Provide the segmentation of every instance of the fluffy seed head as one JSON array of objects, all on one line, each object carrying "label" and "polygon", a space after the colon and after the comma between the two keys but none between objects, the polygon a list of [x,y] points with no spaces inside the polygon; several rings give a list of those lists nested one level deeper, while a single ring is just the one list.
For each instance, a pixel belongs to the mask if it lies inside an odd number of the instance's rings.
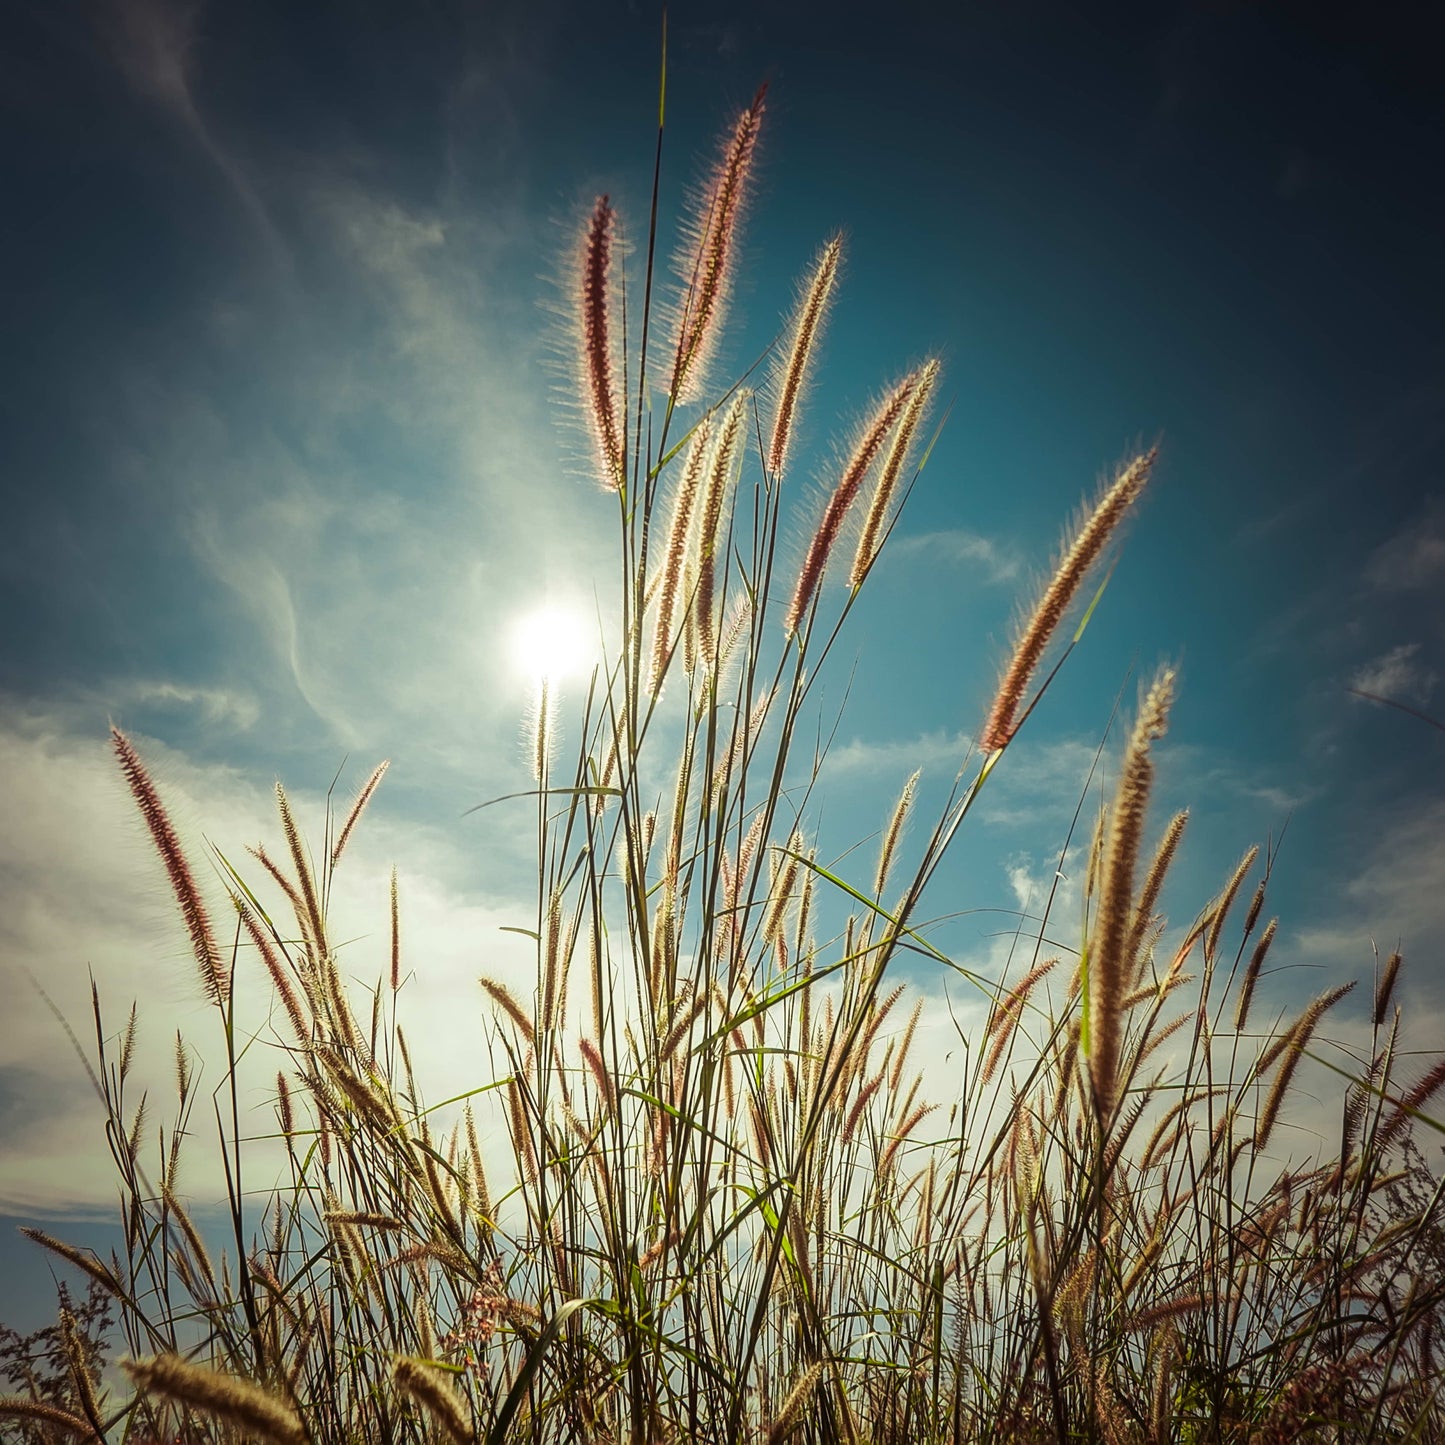
[{"label": "fluffy seed head", "polygon": [[374,770],[359,792],[351,807],[333,846],[331,857],[331,864],[334,869],[340,859],[359,818],[385,774],[389,766],[389,760],[384,760]]},{"label": "fluffy seed head", "polygon": [[151,778],[130,741],[116,728],[112,727],[112,744],[128,787],[140,811],[167,872],[188,932],[206,993],[213,1003],[224,1005],[229,993],[230,975],[212,930],[209,915],[174,828]]},{"label": "fluffy seed head", "polygon": [[775,1445],[788,1437],[799,1424],[803,1412],[816,1393],[822,1379],[824,1368],[823,1362],[816,1362],[805,1371],[792,1388],[780,1407],[777,1415],[769,1427],[766,1439],[767,1445]]},{"label": "fluffy seed head", "polygon": [[[663,549],[649,684],[649,691],[655,694],[660,687],[675,646],[674,627],[677,603],[687,569],[696,502],[709,452],[712,419],[708,415],[699,421],[693,432],[673,500],[666,543]],[[603,783],[611,781],[608,770],[604,768]],[[615,762],[615,744],[609,760]]]},{"label": "fluffy seed head", "polygon": [[146,1359],[121,1362],[142,1393],[163,1395],[197,1410],[240,1426],[254,1438],[278,1445],[302,1445],[307,1436],[295,1412],[277,1397],[248,1380],[193,1364],[172,1353]]},{"label": "fluffy seed head", "polygon": [[621,396],[615,383],[610,325],[610,272],[616,217],[606,194],[597,198],[579,253],[578,297],[581,374],[588,425],[594,450],[598,481],[607,490],[616,491],[625,482],[625,434]]},{"label": "fluffy seed head", "polygon": [[689,573],[692,587],[691,634],[695,639],[694,661],[711,670],[717,661],[716,611],[717,605],[716,564],[727,500],[744,437],[750,392],[740,388],[721,424],[704,481],[690,559]]},{"label": "fluffy seed head", "polygon": [[475,1438],[470,1409],[462,1396],[447,1381],[442,1372],[426,1362],[408,1357],[396,1357],[393,1362],[393,1380],[399,1392],[418,1402],[448,1437],[459,1445],[467,1445]]},{"label": "fluffy seed head", "polygon": [[864,519],[849,577],[849,585],[854,588],[860,586],[877,555],[888,521],[899,482],[920,424],[926,414],[929,402],[940,371],[940,363],[934,358],[913,374],[915,384],[881,467]]},{"label": "fluffy seed head", "polygon": [[897,424],[918,382],[920,374],[916,372],[901,381],[885,395],[865,425],[810,542],[784,621],[784,637],[792,638],[804,620],[817,592],[848,513],[869,470],[879,455],[890,433]]},{"label": "fluffy seed head", "polygon": [[[1281,1051],[1284,1056],[1263,1109],[1257,1120],[1254,1141],[1255,1152],[1262,1152],[1266,1147],[1283,1101],[1289,1090],[1295,1070],[1324,1014],[1353,989],[1355,985],[1353,981],[1331,990],[1313,1002],[1290,1029],[1266,1053],[1266,1057],[1277,1057]],[[1260,1074],[1268,1066],[1262,1058],[1259,1067]]]},{"label": "fluffy seed head", "polygon": [[1150,745],[1165,733],[1174,687],[1174,671],[1162,668],[1144,700],[1128,743],[1115,797],[1103,859],[1098,920],[1089,959],[1090,1070],[1099,1117],[1107,1119],[1114,1107],[1129,959],[1125,955],[1131,917],[1135,868],[1153,774]]},{"label": "fluffy seed head", "polygon": [[1245,1027],[1253,995],[1263,963],[1277,931],[1278,918],[1270,920],[1253,951],[1241,984],[1235,1015],[1235,1030],[1240,1033]]},{"label": "fluffy seed head", "polygon": [[987,720],[979,738],[980,748],[989,753],[1007,745],[1018,725],[1018,714],[1030,681],[1048,645],[1085,580],[1144,489],[1158,453],[1153,448],[1126,466],[1102,495],[1085,520],[1067,537],[1057,566],[1020,631],[1010,663],[1005,670]]},{"label": "fluffy seed head", "polygon": [[1377,1028],[1383,1025],[1394,990],[1402,960],[1399,951],[1390,954],[1377,983],[1373,1012],[1373,1024]]},{"label": "fluffy seed head", "polygon": [[676,267],[683,291],[678,301],[674,357],[668,393],[677,404],[696,400],[704,386],[706,366],[715,350],[729,292],[741,216],[747,196],[764,107],[765,85],[740,117],[697,202],[694,217]]},{"label": "fluffy seed head", "polygon": [[775,377],[776,406],[766,456],[767,469],[777,478],[784,473],[798,408],[805,390],[811,361],[826,318],[842,255],[842,237],[840,233],[834,236],[819,253],[806,288],[802,291],[788,323],[788,347],[779,357],[780,365]]}]

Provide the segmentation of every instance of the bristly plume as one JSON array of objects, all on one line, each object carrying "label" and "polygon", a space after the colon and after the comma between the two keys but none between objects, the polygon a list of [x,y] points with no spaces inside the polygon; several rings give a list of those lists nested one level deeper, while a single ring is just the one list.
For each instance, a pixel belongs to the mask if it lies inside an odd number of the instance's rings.
[{"label": "bristly plume", "polygon": [[806,384],[811,361],[826,318],[841,259],[843,239],[838,233],[823,248],[817,258],[807,287],[801,292],[787,327],[788,347],[778,358],[778,369],[774,379],[775,409],[766,458],[767,469],[776,479],[784,473],[797,412]]},{"label": "bristly plume", "polygon": [[341,857],[358,820],[389,767],[389,760],[383,760],[375,769],[358,793],[343,823],[332,849],[331,866],[335,868]]},{"label": "bristly plume", "polygon": [[849,578],[850,587],[859,588],[876,557],[889,517],[897,487],[920,423],[924,417],[941,367],[937,359],[930,359],[915,375],[916,382],[881,468],[864,520]]},{"label": "bristly plume", "polygon": [[310,1045],[313,1031],[312,1025],[285,965],[282,953],[249,903],[240,895],[233,892],[230,896],[243,926],[266,966],[300,1045],[304,1048]]},{"label": "bristly plume", "polygon": [[1237,1001],[1234,1024],[1236,1032],[1242,1032],[1248,1019],[1249,1009],[1262,966],[1277,931],[1278,918],[1270,920],[1255,947],[1242,980]]},{"label": "bristly plume", "polygon": [[235,1375],[218,1372],[187,1361],[174,1354],[164,1354],[149,1359],[121,1361],[141,1393],[169,1397],[193,1409],[238,1425],[250,1437],[280,1445],[301,1445],[307,1438],[300,1421],[289,1405],[260,1386]]},{"label": "bristly plume", "polygon": [[878,457],[889,434],[897,424],[923,373],[915,372],[906,377],[886,394],[865,425],[810,542],[784,621],[784,637],[792,638],[804,621],[819,587],[846,517],[870,468]]},{"label": "bristly plume", "polygon": [[1280,1106],[1288,1092],[1297,1066],[1304,1054],[1323,1015],[1354,988],[1356,981],[1351,980],[1316,999],[1292,1026],[1266,1050],[1257,1067],[1260,1076],[1281,1052],[1284,1057],[1263,1108],[1257,1119],[1253,1144],[1256,1152],[1264,1152],[1279,1113]]},{"label": "bristly plume", "polygon": [[764,106],[765,84],[739,119],[699,198],[677,266],[682,292],[678,304],[673,364],[668,393],[677,404],[696,400],[704,384],[706,367],[715,349],[728,296],[740,222],[747,195]]},{"label": "bristly plume", "polygon": [[470,1408],[465,1399],[449,1382],[445,1373],[426,1360],[398,1356],[393,1359],[393,1380],[398,1390],[421,1405],[449,1439],[462,1445],[476,1438]]},{"label": "bristly plume", "polygon": [[130,741],[117,728],[111,727],[112,743],[128,787],[150,832],[154,844],[165,866],[188,932],[207,995],[217,1006],[224,1006],[229,993],[229,972],[213,932],[209,915],[177,835],[151,778]]},{"label": "bristly plume", "polygon": [[875,880],[875,894],[880,900],[892,867],[904,825],[912,808],[921,771],[916,769],[907,782],[897,802],[882,842]]},{"label": "bristly plume", "polygon": [[1401,954],[1397,951],[1390,954],[1377,981],[1372,1017],[1374,1027],[1378,1028],[1384,1024],[1401,965]]},{"label": "bristly plume", "polygon": [[985,754],[1003,748],[1013,736],[1028,685],[1049,643],[1086,578],[1102,556],[1107,545],[1143,491],[1157,456],[1157,449],[1151,449],[1131,462],[1104,492],[1090,514],[1066,538],[1056,569],[1019,633],[1012,658],[1001,679],[998,691],[978,741]]},{"label": "bristly plume", "polygon": [[711,671],[717,659],[716,617],[717,605],[716,565],[719,543],[722,538],[726,499],[736,470],[738,453],[745,434],[745,425],[751,393],[740,387],[721,424],[704,483],[691,554],[690,580],[693,593],[690,617],[691,634],[695,640],[694,660]]},{"label": "bristly plume", "polygon": [[1108,1120],[1116,1101],[1119,1056],[1130,961],[1126,949],[1133,912],[1134,877],[1145,816],[1154,773],[1149,745],[1165,734],[1176,674],[1170,668],[1161,669],[1143,702],[1127,746],[1109,822],[1108,840],[1103,856],[1098,917],[1088,963],[1090,1041],[1089,1060],[1096,1104],[1101,1119]]},{"label": "bristly plume", "polygon": [[325,920],[308,855],[295,820],[283,785],[278,781],[274,787],[282,829],[291,855],[297,882],[311,932],[322,960],[329,956],[326,934]]},{"label": "bristly plume", "polygon": [[615,491],[625,482],[625,426],[621,396],[615,382],[610,324],[610,269],[617,216],[606,195],[598,197],[581,246],[579,259],[580,359],[588,425],[594,448],[598,480],[606,490]]},{"label": "bristly plume", "polygon": [[1188,810],[1183,810],[1173,817],[1157,848],[1140,893],[1126,951],[1126,962],[1130,960],[1139,961],[1139,952],[1153,922],[1155,908],[1168,870],[1171,865],[1188,819]]},{"label": "bristly plume", "polygon": [[399,897],[397,868],[393,865],[390,878],[390,984],[393,995],[399,990],[401,978],[400,969]]},{"label": "bristly plume", "polygon": [[[689,545],[698,490],[709,451],[711,415],[702,418],[694,429],[672,504],[667,540],[663,550],[649,685],[649,692],[655,694],[660,687],[675,646],[674,629],[677,604],[688,562]],[[604,768],[603,784],[610,781]]]}]

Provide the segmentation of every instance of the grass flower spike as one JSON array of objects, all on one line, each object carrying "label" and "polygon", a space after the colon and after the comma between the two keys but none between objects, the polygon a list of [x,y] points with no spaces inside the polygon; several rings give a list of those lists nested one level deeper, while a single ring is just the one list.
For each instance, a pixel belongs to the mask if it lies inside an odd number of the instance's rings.
[{"label": "grass flower spike", "polygon": [[1164,668],[1148,691],[1129,739],[1109,821],[1106,850],[1103,856],[1098,917],[1089,957],[1090,1073],[1099,1116],[1107,1120],[1116,1105],[1124,1000],[1128,992],[1131,960],[1125,955],[1134,909],[1134,877],[1154,770],[1150,752],[1151,743],[1164,735],[1173,695],[1175,672]]},{"label": "grass flower spike", "polygon": [[740,223],[749,190],[755,152],[764,110],[765,86],[758,91],[751,105],[741,113],[725,148],[699,198],[676,269],[682,290],[677,306],[673,360],[668,392],[675,404],[697,401],[705,384],[707,367],[717,346],[730,289]]},{"label": "grass flower spike", "polygon": [[626,452],[622,400],[615,378],[611,321],[610,278],[617,215],[605,194],[597,199],[580,251],[579,304],[582,386],[588,427],[593,446],[597,478],[604,489],[614,491],[625,484]]},{"label": "grass flower spike", "polygon": [[1051,640],[1089,573],[1095,568],[1110,541],[1134,505],[1148,480],[1158,453],[1153,448],[1130,463],[1103,493],[1091,512],[1066,540],[1055,570],[1020,631],[1011,660],[1002,677],[990,712],[979,738],[979,747],[986,753],[1003,748],[1013,736],[1028,686]]},{"label": "grass flower spike", "polygon": [[775,409],[765,462],[768,471],[777,479],[784,473],[797,415],[817,343],[826,319],[841,260],[843,240],[841,235],[835,235],[820,252],[808,285],[801,295],[788,324],[787,333],[789,340],[787,350],[779,355],[779,367],[775,380]]},{"label": "grass flower spike", "polygon": [[862,429],[837,485],[829,498],[806,552],[784,620],[784,636],[792,639],[806,619],[848,515],[867,475],[925,375],[926,368],[906,377],[884,396]]},{"label": "grass flower spike", "polygon": [[877,554],[891,515],[899,479],[903,471],[920,422],[925,417],[941,364],[934,358],[915,374],[916,380],[883,462],[865,515],[849,577],[850,588],[860,587]]},{"label": "grass flower spike", "polygon": [[213,1003],[223,1006],[229,993],[230,975],[213,932],[209,914],[177,835],[151,778],[134,747],[119,729],[112,727],[111,732],[112,744],[126,782],[145,822],[167,872],[187,929],[206,993]]}]

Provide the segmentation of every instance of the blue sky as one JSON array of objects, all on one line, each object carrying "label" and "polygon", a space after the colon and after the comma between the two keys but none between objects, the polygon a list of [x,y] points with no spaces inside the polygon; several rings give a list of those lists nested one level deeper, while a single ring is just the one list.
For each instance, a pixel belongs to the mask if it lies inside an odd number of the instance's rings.
[{"label": "blue sky", "polygon": [[[89,964],[117,1022],[138,995],[162,1078],[174,1028],[212,1032],[166,892],[104,750],[111,719],[137,739],[190,838],[234,851],[273,832],[269,789],[282,776],[318,832],[322,795],[344,758],[348,791],[383,756],[393,760],[340,890],[363,975],[382,949],[386,870],[400,866],[420,976],[411,1006],[437,1018],[437,1093],[460,1076],[479,970],[518,963],[501,928],[527,896],[526,818],[461,810],[527,783],[518,740],[528,687],[505,642],[516,617],[549,600],[586,608],[611,576],[612,509],[578,474],[556,382],[556,276],[585,209],[605,190],[642,241],[655,125],[659,16],[653,5],[289,5],[102,0],[13,16],[0,74],[7,290],[0,415],[7,520],[0,542],[0,776],[13,824],[0,841],[0,1210],[23,1220],[103,1214],[113,1195],[85,1079],[24,971],[83,1029]],[[1366,29],[1294,6],[1119,4],[1101,20],[1056,3],[853,12],[846,6],[676,5],[671,17],[663,234],[717,134],[767,78],[769,109],[725,368],[741,369],[767,344],[816,245],[842,226],[849,251],[797,482],[801,518],[832,457],[828,442],[886,381],[935,350],[950,418],[822,693],[835,709],[857,664],[824,795],[833,852],[876,829],[912,768],[945,789],[986,709],[1018,598],[1049,560],[1068,512],[1135,443],[1161,439],[1162,466],[1087,641],[1014,748],[930,906],[975,911],[946,935],[961,958],[997,964],[1000,928],[1046,884],[1114,698],[1166,656],[1181,662],[1181,694],[1161,760],[1159,809],[1194,809],[1171,900],[1187,922],[1249,845],[1286,833],[1269,904],[1282,918],[1270,991],[1281,1008],[1371,966],[1371,944],[1404,950],[1419,1042],[1438,1041],[1444,1011],[1445,735],[1350,688],[1445,715],[1445,294],[1438,275],[1445,112],[1436,96],[1443,27],[1421,6]]]}]

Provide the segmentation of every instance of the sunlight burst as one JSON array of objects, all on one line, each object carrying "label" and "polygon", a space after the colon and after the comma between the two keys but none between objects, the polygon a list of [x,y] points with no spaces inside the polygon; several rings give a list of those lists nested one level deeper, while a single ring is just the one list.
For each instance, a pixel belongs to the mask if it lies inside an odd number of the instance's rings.
[{"label": "sunlight burst", "polygon": [[521,671],[538,680],[557,681],[584,671],[590,662],[593,651],[587,626],[580,613],[550,604],[518,619],[512,628],[511,649],[514,662]]}]

